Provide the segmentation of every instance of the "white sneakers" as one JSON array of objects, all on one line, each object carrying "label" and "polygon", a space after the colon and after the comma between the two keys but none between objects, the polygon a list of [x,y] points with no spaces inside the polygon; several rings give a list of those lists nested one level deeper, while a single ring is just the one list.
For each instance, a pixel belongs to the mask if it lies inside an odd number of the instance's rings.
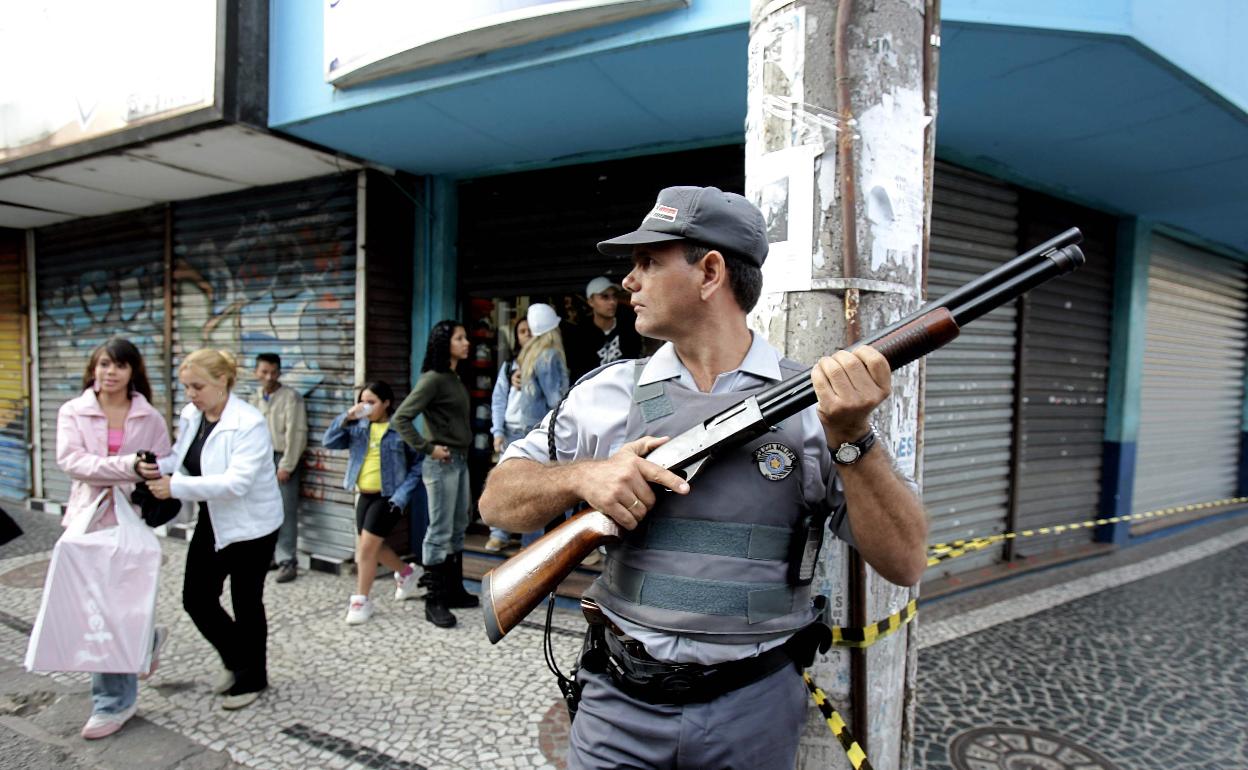
[{"label": "white sneakers", "polygon": [[232,671],[228,669],[222,668],[215,681],[212,687],[213,694],[221,695],[226,693],[235,685],[235,677]]},{"label": "white sneakers", "polygon": [[[399,602],[415,597],[420,588],[420,582],[421,571],[409,565],[406,577],[400,573],[394,573],[395,587],[394,599]],[[350,597],[349,606],[345,620],[347,624],[356,625],[367,622],[375,612],[375,607],[371,599],[365,596],[356,594]]]},{"label": "white sneakers", "polygon": [[[100,739],[111,735],[119,731],[129,719],[137,713],[137,703],[129,708],[119,713],[112,714],[106,713],[93,713],[80,731],[81,737],[88,740]],[[170,634],[169,627],[161,625],[155,627],[153,637],[153,650],[149,671],[139,675],[139,679],[144,680],[156,672],[159,665],[161,651]],[[230,687],[233,683],[232,673]]]},{"label": "white sneakers", "polygon": [[354,625],[365,623],[370,619],[374,612],[374,607],[372,601],[367,597],[360,595],[351,595],[349,607],[345,620],[347,624]]},{"label": "white sneakers", "polygon": [[226,710],[235,710],[243,708],[256,701],[260,697],[260,692],[256,691],[235,695],[227,695],[222,702],[222,708]]},{"label": "white sneakers", "polygon": [[395,573],[396,588],[394,596],[396,601],[402,601],[414,597],[418,589],[418,583],[420,576],[420,571],[413,567],[409,567],[410,571],[406,577],[401,577],[399,573]]},{"label": "white sneakers", "polygon": [[113,734],[120,730],[128,720],[137,713],[137,704],[119,713],[113,714],[102,713],[91,715],[81,731],[81,737],[88,740],[93,740],[103,738]]}]

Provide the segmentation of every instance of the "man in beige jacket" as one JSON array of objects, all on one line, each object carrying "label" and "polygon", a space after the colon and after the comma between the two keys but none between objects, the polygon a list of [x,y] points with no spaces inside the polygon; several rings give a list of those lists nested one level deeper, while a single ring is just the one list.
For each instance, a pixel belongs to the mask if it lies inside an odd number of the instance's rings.
[{"label": "man in beige jacket", "polygon": [[297,575],[295,555],[298,523],[297,514],[302,467],[301,459],[307,444],[307,413],[301,396],[295,389],[281,385],[281,360],[277,353],[260,353],[256,359],[255,375],[261,386],[251,397],[251,402],[265,417],[269,427],[274,451],[274,460],[282,501],[284,517],[276,543],[274,559],[279,567],[277,582],[282,583],[293,581]]}]

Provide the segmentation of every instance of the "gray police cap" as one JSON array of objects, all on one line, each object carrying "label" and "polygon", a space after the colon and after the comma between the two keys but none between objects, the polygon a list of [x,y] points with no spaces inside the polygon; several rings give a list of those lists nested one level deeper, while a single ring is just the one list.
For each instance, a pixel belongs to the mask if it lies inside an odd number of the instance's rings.
[{"label": "gray police cap", "polygon": [[737,255],[753,265],[761,267],[768,253],[765,222],[760,210],[741,195],[724,192],[714,187],[675,186],[662,189],[654,206],[636,231],[598,243],[598,251],[609,256],[630,257],[634,247],[681,240],[690,240]]}]

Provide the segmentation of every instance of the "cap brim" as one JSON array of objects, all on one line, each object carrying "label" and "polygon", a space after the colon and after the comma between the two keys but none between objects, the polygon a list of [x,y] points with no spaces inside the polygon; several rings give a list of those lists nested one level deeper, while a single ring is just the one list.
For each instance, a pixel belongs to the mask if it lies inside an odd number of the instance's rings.
[{"label": "cap brim", "polygon": [[632,257],[633,247],[658,243],[685,240],[684,236],[647,230],[639,230],[598,243],[597,247],[600,252],[608,256],[625,257]]}]

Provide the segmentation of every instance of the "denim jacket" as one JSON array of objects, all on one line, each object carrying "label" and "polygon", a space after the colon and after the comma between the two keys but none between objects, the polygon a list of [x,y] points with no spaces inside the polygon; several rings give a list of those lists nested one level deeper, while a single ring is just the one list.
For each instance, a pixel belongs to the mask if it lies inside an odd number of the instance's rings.
[{"label": "denim jacket", "polygon": [[[524,421],[523,433],[532,429],[559,403],[569,386],[569,374],[567,366],[560,359],[556,351],[552,349],[544,352],[534,366],[533,375],[521,390],[521,408]],[[510,377],[515,365],[509,362],[499,374],[492,395],[492,434],[496,436],[507,436],[510,432],[505,425],[504,417],[511,388]]]},{"label": "denim jacket", "polygon": [[[380,456],[382,485],[381,494],[397,507],[406,508],[413,490],[421,483],[421,464],[425,456],[413,450],[404,442],[394,428],[390,427],[381,439]],[[333,419],[322,439],[322,445],[328,449],[349,449],[348,465],[344,481],[344,489],[351,490],[355,488],[368,448],[370,422],[364,418],[357,419],[346,425],[346,412]]]}]

